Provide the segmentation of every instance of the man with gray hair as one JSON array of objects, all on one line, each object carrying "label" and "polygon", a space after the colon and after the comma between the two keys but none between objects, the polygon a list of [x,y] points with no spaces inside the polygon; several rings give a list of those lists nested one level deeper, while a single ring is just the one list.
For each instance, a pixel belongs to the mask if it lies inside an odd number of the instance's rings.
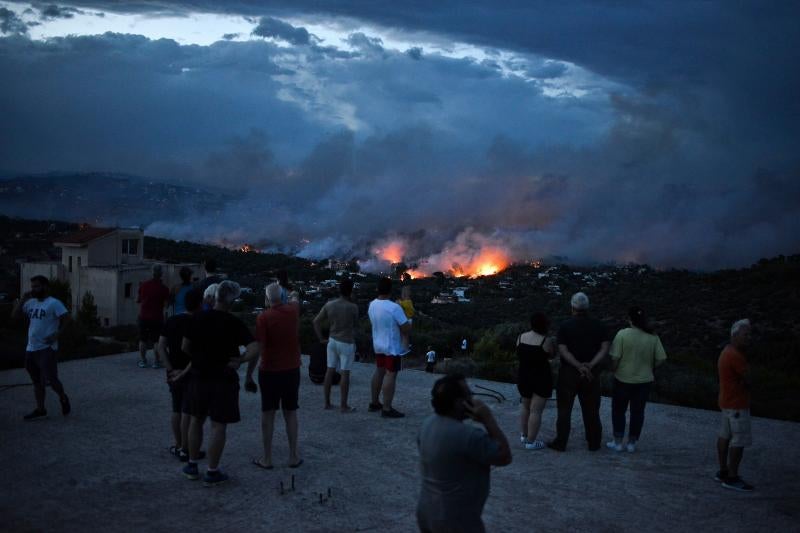
[{"label": "man with gray hair", "polygon": [[[189,372],[188,393],[189,410],[191,417],[188,436],[189,460],[182,473],[188,478],[194,480],[199,478],[198,463],[202,441],[202,427],[207,417],[211,419],[211,432],[208,453],[208,469],[203,479],[206,486],[214,486],[227,481],[228,476],[219,469],[219,463],[225,446],[227,425],[240,421],[239,402],[239,378],[237,370],[242,363],[254,360],[258,355],[258,344],[245,324],[228,311],[240,292],[238,283],[226,280],[219,284],[216,291],[216,300],[214,308],[197,314],[188,327],[182,342],[182,351],[189,356],[190,362],[184,372]],[[244,356],[239,355],[241,346],[246,348]]]},{"label": "man with gray hair", "polygon": [[[137,301],[140,305],[138,321],[140,336],[139,344],[140,360],[138,366],[143,369],[148,366],[146,354],[148,349],[153,349],[160,336],[164,321],[164,310],[170,296],[170,291],[162,281],[162,266],[155,263],[152,267],[152,278],[140,284]],[[162,368],[158,352],[154,350],[154,361],[152,368]]]},{"label": "man with gray hair", "polygon": [[557,339],[561,362],[557,386],[557,437],[547,446],[557,451],[565,451],[571,427],[571,416],[576,394],[580,402],[587,446],[590,451],[600,450],[602,435],[602,425],[600,420],[599,411],[601,401],[598,365],[608,353],[610,343],[603,323],[588,316],[589,298],[582,292],[578,292],[571,297],[572,317],[562,324],[557,335]]},{"label": "man with gray hair", "polygon": [[716,480],[721,482],[723,487],[734,490],[749,492],[753,490],[753,486],[745,482],[739,475],[739,468],[743,455],[743,449],[752,444],[750,416],[750,372],[746,354],[751,343],[751,323],[747,318],[733,323],[731,330],[731,341],[723,350],[718,361],[718,370],[720,385],[718,403],[722,413],[721,424],[717,445],[719,464],[720,469],[715,476]]},{"label": "man with gray hair", "polygon": [[[256,334],[261,350],[258,378],[261,394],[263,457],[253,459],[252,464],[263,469],[273,469],[272,446],[275,416],[278,409],[282,410],[289,446],[289,468],[298,468],[303,462],[298,453],[298,420],[297,416],[300,376],[301,357],[299,339],[299,322],[300,308],[295,291],[288,295],[288,303],[284,303],[282,287],[276,282],[266,286],[266,304],[268,308],[258,315],[256,326]],[[257,361],[253,360],[247,367],[246,390],[254,392],[256,388],[252,376]]]}]

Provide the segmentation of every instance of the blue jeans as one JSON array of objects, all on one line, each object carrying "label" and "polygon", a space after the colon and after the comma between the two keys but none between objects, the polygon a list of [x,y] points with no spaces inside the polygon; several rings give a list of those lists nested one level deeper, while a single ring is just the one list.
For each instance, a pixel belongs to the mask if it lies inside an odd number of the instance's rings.
[{"label": "blue jeans", "polygon": [[630,418],[629,441],[638,441],[644,421],[644,412],[652,382],[639,384],[633,384],[625,383],[615,379],[613,388],[612,403],[612,416],[613,434],[616,439],[621,439],[625,436],[626,412],[630,404]]}]

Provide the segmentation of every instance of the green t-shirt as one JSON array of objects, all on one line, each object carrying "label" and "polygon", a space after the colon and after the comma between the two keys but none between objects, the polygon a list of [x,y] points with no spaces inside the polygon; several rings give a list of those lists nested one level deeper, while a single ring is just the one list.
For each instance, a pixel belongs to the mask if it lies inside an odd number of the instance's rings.
[{"label": "green t-shirt", "polygon": [[662,343],[657,335],[647,333],[637,328],[632,327],[620,330],[615,337],[610,348],[610,356],[619,363],[614,377],[622,382],[632,384],[648,383],[654,381],[653,368],[659,363],[667,359]]}]

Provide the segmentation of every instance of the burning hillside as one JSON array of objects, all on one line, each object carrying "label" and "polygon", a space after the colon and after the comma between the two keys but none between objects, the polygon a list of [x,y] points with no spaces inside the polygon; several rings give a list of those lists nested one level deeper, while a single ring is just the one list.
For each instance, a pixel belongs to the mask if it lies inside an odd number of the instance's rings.
[{"label": "burning hillside", "polygon": [[407,265],[406,273],[412,278],[429,277],[435,272],[439,272],[456,277],[474,277],[494,275],[508,267],[512,261],[512,255],[507,246],[501,242],[468,229],[461,233],[453,240],[445,244],[440,252],[425,255],[412,253],[414,247],[408,240],[401,237],[391,237],[374,248],[374,259],[364,262],[363,267],[368,270],[379,270],[388,266]]}]

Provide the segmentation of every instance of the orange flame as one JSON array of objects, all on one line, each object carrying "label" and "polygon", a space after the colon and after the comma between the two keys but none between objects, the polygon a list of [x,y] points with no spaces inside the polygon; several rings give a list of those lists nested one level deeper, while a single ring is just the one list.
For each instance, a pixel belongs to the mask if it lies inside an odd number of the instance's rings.
[{"label": "orange flame", "polygon": [[406,247],[405,243],[399,240],[391,240],[382,246],[382,247],[375,250],[376,255],[385,260],[391,263],[398,263],[402,262],[406,251]]},{"label": "orange flame", "polygon": [[248,244],[244,244],[240,246],[239,251],[243,253],[248,253],[252,251],[252,246]]},{"label": "orange flame", "polygon": [[461,263],[454,262],[452,267],[450,273],[458,277],[466,276],[470,277],[489,276],[494,275],[503,270],[510,264],[508,253],[499,247],[489,246],[482,248],[474,255],[466,261]]}]

